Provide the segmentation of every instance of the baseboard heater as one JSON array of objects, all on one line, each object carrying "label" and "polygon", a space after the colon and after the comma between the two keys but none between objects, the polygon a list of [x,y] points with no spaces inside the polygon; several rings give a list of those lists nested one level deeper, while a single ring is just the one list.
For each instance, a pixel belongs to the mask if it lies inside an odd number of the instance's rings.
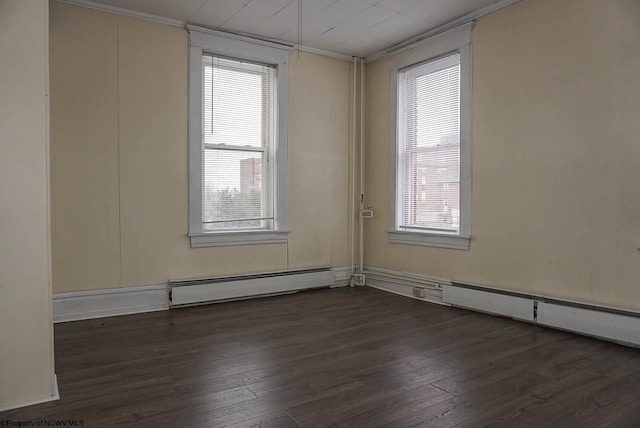
[{"label": "baseboard heater", "polygon": [[443,302],[454,306],[503,316],[608,340],[629,346],[640,347],[640,313],[613,308],[586,304],[544,297],[482,287],[474,285],[453,282],[449,285],[443,286]]},{"label": "baseboard heater", "polygon": [[176,307],[226,301],[238,299],[287,293],[316,288],[330,287],[336,284],[335,273],[328,267],[319,268],[227,277],[173,281],[169,281],[169,307]]}]

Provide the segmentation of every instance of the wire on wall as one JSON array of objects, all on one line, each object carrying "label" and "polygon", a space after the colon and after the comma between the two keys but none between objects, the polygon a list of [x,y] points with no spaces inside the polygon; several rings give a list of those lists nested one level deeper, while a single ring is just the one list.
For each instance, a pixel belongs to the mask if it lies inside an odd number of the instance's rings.
[{"label": "wire on wall", "polygon": [[302,0],[298,0],[297,3],[298,8],[297,37],[297,50],[298,60],[300,59],[301,45],[302,47],[303,39],[303,30],[302,26],[303,26],[302,4]]}]

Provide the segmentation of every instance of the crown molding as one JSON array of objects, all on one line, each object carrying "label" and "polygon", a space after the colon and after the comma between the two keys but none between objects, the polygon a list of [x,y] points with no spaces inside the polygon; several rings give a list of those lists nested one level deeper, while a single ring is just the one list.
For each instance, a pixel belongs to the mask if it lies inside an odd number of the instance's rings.
[{"label": "crown molding", "polygon": [[187,29],[191,27],[199,31],[214,32],[238,38],[239,37],[281,45],[306,52],[334,58],[346,61],[352,61],[353,56],[297,44],[282,40],[262,37],[251,34],[214,29],[207,27],[190,23],[183,21],[131,10],[115,6],[99,3],[89,0],[55,0],[57,2],[109,13],[125,16]]},{"label": "crown molding", "polygon": [[391,46],[365,58],[365,62],[371,62],[381,58],[391,56],[411,48],[418,43],[435,36],[476,20],[484,16],[517,3],[522,0],[499,0],[490,5],[439,26]]},{"label": "crown molding", "polygon": [[334,58],[337,59],[350,62],[353,61],[354,55],[343,54],[312,47],[307,46],[303,45],[299,45],[295,44],[294,49],[300,48],[301,51]]},{"label": "crown molding", "polygon": [[293,43],[271,38],[266,38],[242,32],[234,32],[198,25],[187,24],[186,29],[190,32],[194,31],[197,32],[209,34],[214,36],[237,40],[284,50],[290,51],[294,49],[294,45]]},{"label": "crown molding", "polygon": [[60,3],[68,4],[95,10],[125,16],[142,19],[148,21],[184,28],[187,23],[184,21],[173,19],[151,14],[131,10],[115,6],[93,2],[88,0],[54,0]]}]

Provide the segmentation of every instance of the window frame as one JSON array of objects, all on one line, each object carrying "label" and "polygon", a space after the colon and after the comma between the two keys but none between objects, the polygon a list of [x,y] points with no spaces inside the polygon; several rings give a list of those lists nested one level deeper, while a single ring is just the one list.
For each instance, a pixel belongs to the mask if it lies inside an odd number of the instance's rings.
[{"label": "window frame", "polygon": [[[219,246],[279,243],[288,243],[288,159],[287,150],[288,118],[288,58],[293,46],[189,25],[187,29],[190,36],[189,65],[189,228],[190,244],[192,248]],[[202,83],[202,53],[239,60],[276,66],[277,82],[277,135],[275,143],[275,162],[273,178],[274,198],[274,229],[219,231],[204,231],[202,219],[203,152],[202,109],[203,88]]]},{"label": "window frame", "polygon": [[[472,142],[472,66],[471,33],[474,23],[469,23],[417,43],[390,56],[390,91],[389,162],[389,223],[388,238],[391,243],[428,246],[464,250],[469,250],[471,235],[471,214],[472,168],[471,158]],[[460,54],[460,223],[458,232],[414,231],[406,231],[397,227],[401,197],[397,187],[402,178],[398,176],[399,169],[399,129],[398,116],[399,94],[398,86],[399,72],[451,54],[456,52]]]}]

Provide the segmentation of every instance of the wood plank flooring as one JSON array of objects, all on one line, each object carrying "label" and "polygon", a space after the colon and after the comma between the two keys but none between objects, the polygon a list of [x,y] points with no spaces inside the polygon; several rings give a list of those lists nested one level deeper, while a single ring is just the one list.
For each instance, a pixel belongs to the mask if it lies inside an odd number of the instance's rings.
[{"label": "wood plank flooring", "polygon": [[640,350],[501,318],[430,304],[367,288],[342,288],[143,314],[61,324],[55,326],[56,368],[62,400],[1,413],[0,421],[70,421],[88,427],[241,427],[256,426],[281,427],[535,427],[640,427]]}]

